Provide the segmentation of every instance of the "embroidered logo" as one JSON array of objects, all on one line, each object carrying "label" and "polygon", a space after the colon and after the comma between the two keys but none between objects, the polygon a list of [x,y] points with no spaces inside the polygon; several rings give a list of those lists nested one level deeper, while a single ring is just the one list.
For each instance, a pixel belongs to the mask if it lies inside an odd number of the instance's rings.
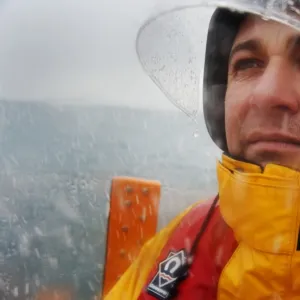
[{"label": "embroidered logo", "polygon": [[173,288],[177,281],[184,276],[186,272],[187,260],[187,256],[184,250],[180,250],[179,252],[170,252],[166,259],[159,263],[159,269],[158,271],[148,286],[147,292],[158,299],[164,300],[169,298]]}]

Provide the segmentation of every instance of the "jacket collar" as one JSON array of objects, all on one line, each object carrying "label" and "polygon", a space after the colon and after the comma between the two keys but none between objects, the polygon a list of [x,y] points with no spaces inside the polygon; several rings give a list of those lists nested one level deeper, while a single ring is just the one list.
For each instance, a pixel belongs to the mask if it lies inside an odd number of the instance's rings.
[{"label": "jacket collar", "polygon": [[218,162],[217,169],[219,186],[220,204],[220,210],[226,223],[232,228],[238,242],[241,240],[253,248],[260,251],[272,253],[291,253],[295,251],[297,247],[300,217],[300,173],[288,168],[272,164],[267,165],[263,171],[258,165],[235,160],[223,154],[222,161]]}]

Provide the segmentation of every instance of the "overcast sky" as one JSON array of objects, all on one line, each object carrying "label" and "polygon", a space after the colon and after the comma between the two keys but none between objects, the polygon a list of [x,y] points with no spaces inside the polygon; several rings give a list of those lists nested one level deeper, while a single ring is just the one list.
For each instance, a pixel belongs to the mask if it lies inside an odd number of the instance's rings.
[{"label": "overcast sky", "polygon": [[62,99],[70,101],[95,101],[103,103],[118,104],[166,109],[170,109],[174,107],[143,71],[139,63],[135,50],[135,40],[138,29],[145,20],[159,9],[159,1],[153,0],[25,0],[2,0],[0,7],[0,96],[11,99]]}]

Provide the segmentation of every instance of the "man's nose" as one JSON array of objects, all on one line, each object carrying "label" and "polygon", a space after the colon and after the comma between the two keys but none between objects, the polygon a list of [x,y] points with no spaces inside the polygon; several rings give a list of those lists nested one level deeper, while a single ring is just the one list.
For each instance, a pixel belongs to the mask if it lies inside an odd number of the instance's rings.
[{"label": "man's nose", "polygon": [[297,75],[298,70],[296,71],[294,67],[283,61],[279,57],[278,59],[274,58],[273,60],[270,59],[269,63],[261,76],[257,80],[257,82],[252,93],[251,102],[250,104],[257,107],[259,109],[278,109],[286,111],[290,111],[290,113],[297,113],[299,109],[300,94],[299,92],[300,90],[297,84],[297,79],[300,79],[299,74]]}]

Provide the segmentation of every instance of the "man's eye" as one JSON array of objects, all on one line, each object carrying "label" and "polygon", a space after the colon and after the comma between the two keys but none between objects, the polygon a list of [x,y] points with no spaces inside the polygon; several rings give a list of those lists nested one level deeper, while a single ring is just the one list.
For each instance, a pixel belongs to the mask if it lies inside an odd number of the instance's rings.
[{"label": "man's eye", "polygon": [[247,58],[249,59],[241,59],[234,63],[234,64],[233,68],[235,72],[236,72],[252,68],[260,68],[264,65],[263,64],[260,60],[252,58]]}]

